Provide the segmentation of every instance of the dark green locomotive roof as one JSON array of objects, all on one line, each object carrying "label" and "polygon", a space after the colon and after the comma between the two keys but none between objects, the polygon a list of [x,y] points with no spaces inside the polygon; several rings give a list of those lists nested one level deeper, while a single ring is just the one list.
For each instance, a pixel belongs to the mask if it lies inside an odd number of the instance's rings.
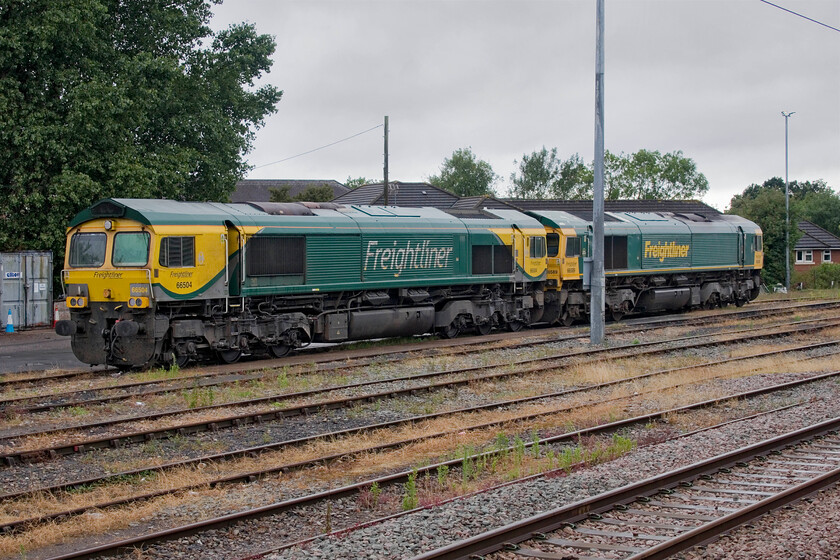
[{"label": "dark green locomotive roof", "polygon": [[268,228],[293,225],[300,226],[346,227],[350,222],[367,229],[390,229],[415,228],[422,225],[439,229],[453,229],[464,231],[465,222],[480,223],[488,227],[500,225],[515,224],[521,227],[539,227],[538,223],[532,218],[516,211],[498,212],[479,220],[462,220],[436,208],[409,208],[389,206],[348,206],[332,203],[234,203],[188,202],[159,199],[134,199],[112,198],[101,200],[79,213],[71,220],[69,227],[75,227],[87,221],[104,218],[125,218],[147,225],[213,225],[231,222],[237,225],[261,226]]}]

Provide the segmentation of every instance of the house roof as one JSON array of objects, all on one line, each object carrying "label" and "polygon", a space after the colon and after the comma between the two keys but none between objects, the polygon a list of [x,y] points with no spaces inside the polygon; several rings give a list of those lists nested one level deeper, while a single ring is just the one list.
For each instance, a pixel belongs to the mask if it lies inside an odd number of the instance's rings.
[{"label": "house roof", "polygon": [[278,180],[244,179],[236,182],[236,187],[230,198],[232,202],[267,202],[271,200],[271,189],[278,189],[289,186],[289,196],[294,197],[311,187],[330,186],[333,190],[333,198],[342,196],[351,190],[336,180]]},{"label": "house roof", "polygon": [[[640,200],[605,200],[604,205],[605,212],[641,212],[645,213],[664,212],[687,215],[692,214],[697,214],[703,217],[714,220],[716,216],[722,215],[719,211],[699,201],[687,200],[655,200],[644,199]],[[547,211],[563,211],[586,221],[592,221],[592,208],[593,202],[589,200],[566,200],[548,199],[544,200],[522,199],[502,199],[507,203],[524,210]],[[605,221],[611,221],[610,216],[605,216]]]},{"label": "house roof", "polygon": [[802,250],[815,249],[819,250],[832,249],[840,249],[840,238],[834,235],[822,228],[808,221],[799,221],[798,227],[803,234],[797,242],[795,246],[795,250]]},{"label": "house roof", "polygon": [[[444,209],[449,208],[459,200],[458,196],[427,183],[406,183],[395,181],[389,183],[389,197],[388,204],[392,206],[415,207],[434,207]],[[335,199],[334,202],[348,204],[383,205],[384,201],[383,183],[375,183],[361,186]]]}]

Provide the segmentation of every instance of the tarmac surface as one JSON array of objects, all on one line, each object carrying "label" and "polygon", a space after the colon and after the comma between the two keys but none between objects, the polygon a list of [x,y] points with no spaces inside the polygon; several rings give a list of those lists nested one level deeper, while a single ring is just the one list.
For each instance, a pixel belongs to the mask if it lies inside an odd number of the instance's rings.
[{"label": "tarmac surface", "polygon": [[[91,369],[91,367],[75,358],[71,348],[70,338],[57,335],[51,328],[35,328],[24,330],[17,330],[13,333],[0,332],[0,374],[30,371],[43,371],[53,369]],[[102,370],[102,365],[97,368]]]}]

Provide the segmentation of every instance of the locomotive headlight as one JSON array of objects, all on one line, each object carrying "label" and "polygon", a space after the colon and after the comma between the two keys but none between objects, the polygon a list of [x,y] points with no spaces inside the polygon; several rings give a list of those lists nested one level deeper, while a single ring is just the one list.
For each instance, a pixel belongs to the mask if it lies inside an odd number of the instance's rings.
[{"label": "locomotive headlight", "polygon": [[110,220],[105,220],[104,223],[104,229],[107,231],[109,231],[113,229],[113,222]]},{"label": "locomotive headlight", "polygon": [[68,307],[73,308],[83,308],[87,306],[87,301],[85,297],[70,297],[67,302]]},{"label": "locomotive headlight", "polygon": [[128,299],[128,308],[145,308],[149,307],[149,297],[133,297]]}]

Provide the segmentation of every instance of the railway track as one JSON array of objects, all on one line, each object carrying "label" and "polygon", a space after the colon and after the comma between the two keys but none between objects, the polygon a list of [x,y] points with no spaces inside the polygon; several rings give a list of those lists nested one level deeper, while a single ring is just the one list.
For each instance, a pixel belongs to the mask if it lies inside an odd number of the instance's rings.
[{"label": "railway track", "polygon": [[[555,343],[565,340],[573,340],[588,332],[587,328],[552,327],[513,333],[498,333],[485,336],[467,337],[452,340],[431,338],[421,342],[397,347],[383,347],[353,351],[336,359],[324,349],[315,354],[300,355],[287,358],[250,362],[245,367],[210,366],[211,372],[204,374],[167,376],[161,381],[145,381],[119,384],[100,388],[100,390],[135,390],[164,382],[168,383],[187,382],[191,383],[209,381],[222,377],[237,377],[230,382],[245,381],[259,378],[260,374],[251,372],[272,367],[290,367],[315,366],[321,370],[349,369],[345,363],[348,357],[356,361],[352,368],[362,368],[374,363],[380,364],[403,359],[406,353],[416,353],[427,356],[461,355],[483,351],[495,343],[503,343],[505,347],[512,348]],[[672,327],[689,322],[693,325],[708,325],[737,318],[770,317],[806,311],[839,308],[840,301],[822,301],[813,303],[800,303],[793,305],[754,309],[740,309],[703,317],[668,316],[633,319],[619,323],[612,323],[613,333],[630,334],[635,332]],[[12,374],[0,375],[0,390],[9,390],[23,385],[36,386],[42,392],[44,383],[76,379],[107,378],[116,370],[104,370],[100,372],[92,372],[87,369],[49,374]],[[45,395],[41,393],[35,396],[0,400],[0,409],[16,405],[29,400],[43,399]],[[155,393],[127,393],[123,398]],[[49,395],[56,398],[64,395]]]},{"label": "railway track", "polygon": [[[272,396],[235,403],[231,403],[156,413],[128,418],[119,418],[12,435],[0,440],[6,449],[0,456],[0,463],[11,466],[19,462],[39,462],[70,454],[147,442],[151,440],[217,430],[249,424],[277,421],[322,410],[346,408],[357,403],[369,402],[465,385],[479,381],[497,380],[524,375],[544,374],[562,369],[563,365],[554,363],[560,359],[581,357],[581,352],[561,352],[521,362],[512,367],[505,363],[434,372],[384,381],[380,380],[324,389]],[[643,343],[591,350],[576,365],[599,360],[604,355],[612,355],[614,359],[666,353],[685,349],[724,344],[811,331],[840,325],[840,320],[801,321],[785,328],[762,329],[749,335],[744,331],[729,332],[719,337],[693,336],[662,342]],[[422,385],[411,385],[331,399],[307,402],[301,405],[280,407],[270,405],[278,402],[324,395],[339,390],[355,389],[396,382],[441,378],[454,375],[459,377]],[[177,422],[180,416],[190,413],[203,413],[266,403],[270,408],[237,414],[217,416],[207,420],[177,423],[144,430],[118,430],[125,424],[173,419]],[[45,447],[12,451],[14,439],[29,436],[59,435],[63,437],[72,431],[93,432],[109,429],[115,430],[101,437],[76,439]],[[495,368],[504,368],[505,371],[477,375]],[[592,390],[592,386],[576,390]],[[836,343],[827,342],[826,347]]]},{"label": "railway track", "polygon": [[[131,399],[144,398],[178,391],[240,384],[264,379],[268,376],[264,370],[260,372],[246,375],[242,372],[228,373],[214,373],[198,376],[184,376],[155,381],[146,381],[129,383],[95,389],[89,388],[57,394],[19,397],[0,400],[0,412],[9,411],[18,414],[30,414],[65,408],[107,404]],[[507,349],[532,348],[542,345],[577,339],[578,335],[569,335],[564,337],[538,340],[531,340],[506,346]],[[366,368],[369,363],[348,365],[339,364],[331,369],[345,375],[350,372]],[[478,349],[459,351],[460,355],[487,350],[485,343],[473,343],[473,345],[483,345]],[[555,356],[559,358],[573,357],[584,352],[565,352]],[[96,393],[127,390],[133,390],[115,395],[100,396]],[[602,354],[610,351],[605,349],[586,350],[587,354]],[[648,329],[665,327],[647,325],[643,328]],[[748,332],[747,330],[739,329],[732,332]],[[492,364],[486,367],[496,367],[502,364]],[[218,380],[219,376],[228,379]],[[661,343],[655,341],[647,344]],[[630,329],[631,334],[636,329]],[[667,325],[673,324],[668,320]],[[174,381],[175,385],[169,385]]]},{"label": "railway track", "polygon": [[[193,487],[185,486],[160,492],[154,492],[135,496],[123,501],[115,500],[110,503],[102,502],[93,508],[106,508],[148,500],[173,492],[180,492],[203,488],[210,486],[216,487],[236,483],[249,482],[267,477],[280,472],[292,473],[304,469],[318,468],[322,465],[341,463],[356,455],[355,451],[351,453],[342,451],[331,455],[322,455],[297,463],[286,463],[278,464],[276,469],[268,469],[237,472],[231,475],[219,476],[208,481],[202,481]],[[485,365],[470,371],[467,375],[471,378],[472,382],[497,379],[502,380],[508,377],[541,372],[555,372],[563,370],[563,366],[551,365],[552,356],[543,357],[544,362],[536,361],[532,371],[518,363],[512,367],[510,363]],[[639,356],[655,354],[659,352],[667,352],[665,348],[660,349],[653,345],[648,346],[639,343],[604,350],[602,354],[589,357],[565,357],[566,360],[575,360],[579,363],[590,362],[603,359],[608,356],[619,359],[626,358],[632,355]],[[401,395],[410,395],[428,390],[434,391],[447,386],[446,381],[439,381],[447,375],[451,376],[458,375],[456,370],[430,373],[445,376],[433,382],[419,387],[400,389],[399,394],[392,388],[373,392],[363,396],[369,397],[374,396],[373,401],[387,399]],[[309,415],[320,416],[319,411],[334,408],[347,408],[347,404],[342,405],[337,402],[343,400],[326,398],[304,403],[298,407],[289,407],[288,415],[283,417],[288,421],[293,417]],[[88,508],[83,508],[76,511],[66,509],[49,514],[40,519],[34,518],[23,520],[18,523],[10,523],[2,528],[6,531],[12,533],[36,524],[55,521],[71,517],[91,510]],[[216,454],[225,456],[203,456],[191,464],[195,465],[200,462],[221,463],[226,462],[234,465],[238,457],[256,456],[272,451],[271,446],[259,446],[246,449],[238,449],[229,454]],[[67,483],[38,489],[32,489],[32,492],[38,490],[56,494],[69,491],[71,495],[75,492],[85,492],[85,486],[100,486],[106,487],[110,483],[108,477],[104,478],[71,481]],[[624,382],[629,383],[635,380],[643,379],[649,376],[662,375],[680,370],[711,367],[715,363],[720,364],[732,361],[758,359],[758,354],[710,362],[694,364],[686,367],[647,373],[632,379],[618,380],[617,384]],[[490,410],[494,408],[508,408],[512,406],[520,406],[530,400],[562,398],[570,393],[564,390],[511,401],[487,403],[486,410]],[[837,346],[839,341],[828,341],[815,345],[801,345],[794,348],[787,348],[770,353],[768,355],[793,352],[797,352],[805,355],[829,351],[831,346]],[[764,333],[764,336],[783,336],[800,332],[807,332],[822,328],[830,328],[835,325],[829,321],[815,322],[811,321],[789,326],[786,333]],[[403,440],[389,442],[378,447],[363,449],[359,449],[357,453],[364,454],[377,449],[384,451],[419,442],[421,440]],[[146,469],[139,468],[133,473],[138,475],[145,472],[160,471],[188,466],[192,461],[176,462],[170,464],[160,465]],[[521,425],[526,425],[539,417],[539,415],[521,415],[504,420]],[[305,504],[317,503],[317,500],[309,501],[309,496],[300,496],[292,500],[287,500],[289,507],[301,507]],[[7,496],[0,496],[0,503],[26,497],[27,491],[8,494]],[[498,423],[487,423],[483,424],[472,424],[461,428],[469,431],[493,426],[497,427],[503,425]],[[340,386],[312,391],[309,397],[329,396],[328,392],[332,390],[342,390]],[[602,386],[598,385],[590,385],[575,387],[571,393],[588,390],[597,391],[596,387],[607,388],[610,384]],[[473,413],[485,408],[484,406],[461,410],[448,411],[442,414]],[[380,477],[379,484],[384,485],[405,482],[397,476],[391,481],[385,480],[389,477]],[[231,426],[249,424],[249,421],[230,416],[232,421]],[[497,371],[488,375],[484,371],[490,367],[505,368],[517,371]],[[790,386],[803,385],[819,381],[818,377],[806,380],[800,380]],[[687,341],[679,338],[672,343],[681,349],[687,348]],[[284,441],[278,443],[274,450],[280,450],[297,442]],[[113,475],[112,480],[116,480],[124,475],[130,477],[132,473],[128,471]],[[423,417],[414,417],[401,420],[408,422],[424,421]],[[50,455],[57,457],[61,455],[57,452],[47,453],[47,457],[31,457],[36,460],[46,458]],[[487,347],[486,340],[481,340],[475,343],[475,347],[482,346]],[[272,418],[268,417],[252,422],[274,422]],[[217,424],[209,429],[221,430],[226,426]],[[428,435],[432,437],[446,435],[446,431]],[[190,435],[188,430],[184,430],[179,434],[175,431],[175,435]],[[543,438],[539,444],[550,445],[547,438]],[[325,433],[314,437],[328,437],[336,434]],[[154,435],[150,438],[144,438],[144,441],[154,441],[158,436]],[[369,402],[371,398],[362,398],[356,403]],[[447,466],[454,467],[459,460],[449,462]],[[733,394],[722,398],[719,402],[733,398]],[[177,538],[173,536],[183,534],[176,531],[172,536],[162,539]],[[365,384],[376,390],[375,382]],[[825,377],[829,378],[840,374],[833,372]],[[83,448],[70,451],[76,453],[87,450]],[[718,340],[713,343],[723,344],[729,341]],[[642,328],[650,332],[651,326],[647,325]],[[360,429],[371,428],[377,429],[378,426],[367,426]],[[440,415],[428,415],[430,420]],[[355,490],[364,489],[364,483]],[[407,376],[403,379],[410,379],[415,376]],[[609,402],[610,399],[602,399],[602,402]],[[669,414],[674,414],[674,411],[665,411]],[[545,342],[555,342],[558,340],[554,339]],[[348,491],[348,495],[352,495],[354,491]],[[39,414],[36,410],[30,414]],[[276,414],[280,410],[271,411]],[[122,447],[123,443],[115,446]],[[392,425],[399,425],[399,421]],[[234,472],[230,468],[227,472]],[[244,518],[248,518],[247,511]],[[742,398],[751,398],[746,395]],[[736,332],[734,336],[741,334]],[[598,401],[592,401],[593,405]],[[559,358],[554,356],[555,361]],[[702,347],[702,343],[697,346]],[[243,406],[248,404],[243,402]]]},{"label": "railway track", "polygon": [[[153,498],[170,493],[203,487],[253,481],[266,476],[314,467],[350,457],[394,449],[468,430],[482,430],[553,415],[584,406],[596,406],[623,400],[628,397],[608,397],[590,401],[583,405],[561,406],[545,412],[506,417],[503,421],[458,426],[453,430],[431,433],[410,440],[399,439],[370,447],[316,457],[294,463],[272,463],[269,468],[220,475],[213,478],[205,478],[194,484],[98,503],[94,506],[64,510],[0,525],[0,530],[8,531],[85,512],[93,508],[105,508]],[[103,485],[157,472],[163,472],[202,464],[217,463],[279,450],[291,446],[301,446],[327,437],[333,439],[347,436],[364,431],[392,429],[404,424],[425,422],[448,416],[456,416],[503,408],[509,409],[530,402],[567,396],[584,391],[600,390],[620,384],[636,382],[639,376],[630,379],[600,384],[592,387],[576,389],[435,414],[303,438],[297,440],[264,445],[231,452],[200,457],[150,468],[142,468],[104,476],[0,495],[0,503],[34,496],[39,494],[54,495]],[[803,379],[705,401],[677,409],[671,409],[611,423],[609,429],[662,419],[668,415],[695,409],[709,407],[729,400],[749,398],[816,382],[840,377],[840,372],[830,372]],[[603,433],[603,427],[544,439],[543,444],[553,444],[586,434]],[[645,377],[668,374],[685,369],[684,367],[645,374]],[[748,359],[777,354],[773,352],[744,358]],[[711,367],[710,363],[689,367]],[[640,398],[663,389],[643,393]],[[801,349],[811,349],[816,345],[809,345]],[[714,362],[725,363],[731,360]]]},{"label": "railway track", "polygon": [[732,528],[840,481],[840,417],[728,453],[535,516],[415,557],[411,560],[447,560],[484,558],[488,554],[505,551],[489,558],[534,558],[551,559],[574,558],[604,558],[590,554],[604,554],[624,560],[664,559],[694,546],[709,542]]},{"label": "railway track", "polygon": [[[382,486],[404,483],[410,477],[436,471],[442,467],[457,469],[463,462],[462,458],[430,464],[417,469],[388,475],[326,491],[303,496],[262,507],[199,522],[79,550],[56,556],[48,556],[52,560],[68,560],[72,558],[90,558],[112,555],[121,551],[140,548],[214,529],[230,527],[237,523],[319,503],[328,500],[335,500],[361,492],[375,484]],[[538,446],[543,449],[560,444],[573,442],[587,436],[615,433],[634,425],[647,425],[651,422],[694,410],[715,406],[737,399],[749,399],[802,384],[816,382],[817,378],[769,387],[737,394],[727,395],[720,398],[647,414],[526,443],[526,447]],[[4,526],[3,530],[7,531],[31,525],[36,522],[47,522],[73,515],[83,514],[85,510],[60,512],[40,519]],[[296,466],[303,469],[315,464],[347,458],[343,454],[330,457],[322,457],[308,464]],[[504,449],[497,449],[472,457],[477,460],[484,456],[492,456],[514,452],[514,446]],[[124,501],[113,501],[112,503],[96,505],[96,510],[128,503]],[[781,408],[752,415],[747,418],[773,413],[796,405],[787,405]],[[254,474],[244,476],[228,482],[254,481]],[[250,556],[251,559],[278,549],[273,548]],[[840,372],[834,372],[820,379],[840,376]],[[281,548],[302,544],[297,542],[286,545]],[[696,432],[692,432],[675,437],[686,437]],[[705,428],[713,429],[729,422]],[[151,499],[156,496],[148,495],[141,499]]]}]

